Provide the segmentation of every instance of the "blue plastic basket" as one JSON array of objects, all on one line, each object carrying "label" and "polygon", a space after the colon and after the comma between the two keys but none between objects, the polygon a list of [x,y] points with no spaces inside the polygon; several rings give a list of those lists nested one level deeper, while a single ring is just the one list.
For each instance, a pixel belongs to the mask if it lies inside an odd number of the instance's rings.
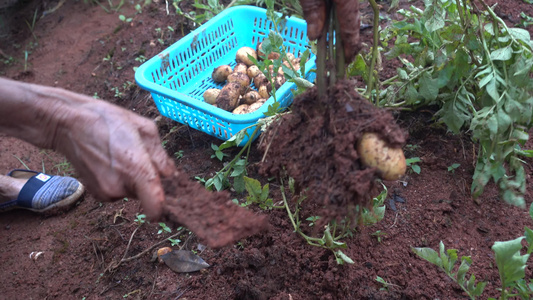
[{"label": "blue plastic basket", "polygon": [[[274,98],[270,97],[260,109],[252,113],[239,115],[228,112],[204,102],[203,97],[204,91],[210,88],[222,88],[223,84],[216,84],[210,76],[216,67],[226,64],[234,67],[237,50],[245,45],[254,48],[269,34],[273,22],[267,20],[265,9],[252,6],[237,6],[225,10],[174,44],[140,66],[135,73],[136,82],[142,88],[150,92],[157,107],[162,115],[223,140],[227,140],[246,127],[256,124],[257,120],[263,117],[269,105],[274,103]],[[287,18],[286,26],[282,33],[287,51],[298,57],[308,48],[306,21],[293,17]],[[296,84],[287,82],[276,91],[276,98],[282,108],[288,107],[292,102],[293,96],[291,90],[296,88]],[[313,55],[306,64],[307,79],[316,77],[308,71],[315,68],[315,59]],[[247,130],[250,136],[255,127]]]}]

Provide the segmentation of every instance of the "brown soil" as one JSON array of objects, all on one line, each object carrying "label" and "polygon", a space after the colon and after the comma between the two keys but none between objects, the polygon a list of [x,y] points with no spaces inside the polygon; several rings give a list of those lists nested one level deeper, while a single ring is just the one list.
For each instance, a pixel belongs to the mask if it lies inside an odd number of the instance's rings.
[{"label": "brown soil", "polygon": [[365,132],[376,132],[391,148],[399,148],[405,145],[406,135],[396,124],[392,115],[387,111],[378,109],[367,101],[362,99],[355,91],[355,84],[351,81],[342,81],[330,88],[326,97],[319,97],[315,87],[295,99],[290,114],[286,114],[268,130],[262,138],[261,147],[266,154],[261,164],[261,173],[267,176],[289,176],[295,179],[298,186],[307,189],[308,200],[305,204],[320,207],[326,207],[324,211],[313,211],[322,218],[318,225],[324,225],[333,218],[339,220],[347,216],[353,217],[357,207],[368,207],[373,197],[378,194],[377,169],[361,166],[356,147],[357,142]]},{"label": "brown soil", "polygon": [[267,224],[264,216],[259,216],[248,210],[236,205],[230,200],[229,193],[225,192],[210,192],[197,182],[191,180],[183,171],[178,171],[172,176],[162,180],[166,196],[164,211],[168,218],[179,225],[184,225],[193,232],[209,246],[213,248],[218,248],[230,245],[241,239],[267,230]]},{"label": "brown soil", "polygon": [[[396,122],[409,136],[405,150],[406,157],[422,157],[420,174],[409,173],[402,181],[386,182],[390,196],[395,194],[405,198],[405,204],[387,200],[385,219],[373,226],[360,227],[353,237],[344,240],[348,246],[343,252],[354,260],[354,265],[338,265],[330,251],[308,245],[296,234],[284,210],[276,209],[265,211],[253,206],[242,219],[268,220],[269,229],[219,249],[202,246],[211,242],[194,234],[182,233],[178,248],[193,250],[211,266],[199,272],[177,274],[163,265],[151,263],[149,254],[124,262],[117,268],[109,268],[125,257],[131,257],[170,237],[168,233],[158,234],[159,223],[146,223],[139,227],[134,221],[140,205],[134,198],[105,204],[90,194],[70,211],[52,216],[41,216],[24,210],[0,214],[0,275],[4,279],[0,289],[2,299],[244,299],[466,299],[465,294],[437,268],[415,256],[409,247],[437,247],[440,241],[473,259],[471,270],[477,278],[488,282],[483,298],[498,296],[499,277],[490,248],[495,241],[510,240],[522,235],[524,226],[533,227],[533,223],[526,210],[503,204],[493,183],[489,185],[477,205],[471,198],[469,192],[475,159],[475,148],[466,136],[456,136],[430,121],[434,111],[426,110],[408,114],[392,112]],[[140,65],[139,57],[151,58],[189,32],[192,23],[176,13],[171,4],[167,15],[165,1],[155,1],[138,15],[129,1],[117,12],[106,13],[100,6],[87,4],[83,1],[67,1],[55,11],[42,16],[42,12],[55,6],[58,1],[21,1],[16,7],[1,16],[0,59],[12,62],[0,65],[0,75],[24,81],[60,87],[106,99],[157,121],[169,155],[177,154],[176,163],[189,179],[211,177],[224,163],[212,158],[211,144],[220,144],[219,140],[165,119],[161,119],[148,93],[135,86],[133,67]],[[0,136],[0,173],[23,167],[20,160],[30,168],[56,174],[77,176],[60,155],[5,136]],[[276,204],[281,201],[280,183],[258,173],[262,156],[256,142],[252,151],[248,175],[270,185],[271,196]],[[500,2],[495,11],[512,25],[520,20],[520,11],[533,17],[533,7],[520,0]],[[344,159],[327,153],[317,152],[307,158],[309,167]],[[322,207],[309,205],[302,213],[301,219],[324,212]],[[529,160],[526,170],[528,182],[527,205],[532,202],[531,169]],[[384,76],[395,70],[395,64],[385,60]],[[202,221],[207,224],[218,211],[214,206]],[[329,176],[343,182],[345,178],[335,178],[335,172],[319,170],[321,176]],[[378,275],[392,284],[386,289],[375,280]],[[246,195],[231,191],[229,196],[242,202]],[[461,165],[453,174],[446,169],[454,162]],[[37,9],[37,19],[32,33],[26,21],[30,24]],[[130,23],[119,21],[119,14],[134,18]],[[29,253],[43,251],[37,260],[29,259]],[[193,1],[183,1],[182,9],[187,11]],[[361,38],[369,40],[369,30],[364,30]],[[329,145],[351,145],[350,140]],[[176,218],[192,212],[174,212]],[[301,132],[311,132],[316,126],[309,126]],[[355,157],[349,152],[339,151],[341,155]],[[379,241],[373,233],[385,233]],[[304,139],[305,135],[299,132],[293,136]],[[335,188],[330,195],[344,193]],[[304,180],[308,174],[298,170]],[[221,197],[216,203],[224,205]],[[533,148],[530,141],[525,148]],[[236,155],[236,149],[227,154]],[[311,228],[304,220],[302,225]]]}]

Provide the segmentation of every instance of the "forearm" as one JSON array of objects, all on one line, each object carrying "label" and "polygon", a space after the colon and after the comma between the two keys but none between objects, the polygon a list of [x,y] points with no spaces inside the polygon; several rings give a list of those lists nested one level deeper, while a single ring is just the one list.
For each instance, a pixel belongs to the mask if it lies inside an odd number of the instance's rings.
[{"label": "forearm", "polygon": [[0,78],[0,132],[26,141],[42,148],[55,148],[56,141],[57,137],[60,133],[71,120],[73,110],[87,102],[91,101],[91,98],[61,89],[31,84],[9,80],[4,78]]}]

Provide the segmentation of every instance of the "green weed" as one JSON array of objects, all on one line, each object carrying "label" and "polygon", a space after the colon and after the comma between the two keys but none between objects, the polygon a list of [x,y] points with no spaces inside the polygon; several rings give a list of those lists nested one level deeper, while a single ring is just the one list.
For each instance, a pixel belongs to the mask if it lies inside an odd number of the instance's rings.
[{"label": "green weed", "polygon": [[421,162],[421,159],[418,157],[414,157],[406,159],[406,163],[407,167],[410,167],[411,171],[417,174],[420,174],[421,170],[420,166],[416,163]]},{"label": "green weed", "polygon": [[[495,261],[499,272],[501,288],[497,290],[501,293],[499,299],[504,300],[513,298],[514,299],[518,298],[523,300],[530,299],[533,294],[533,280],[525,281],[525,270],[527,267],[527,262],[533,250],[533,230],[525,226],[524,236],[508,241],[502,242],[498,241],[493,244],[492,249],[495,255]],[[430,248],[412,248],[415,254],[424,259],[437,266],[447,274],[452,280],[458,284],[471,299],[481,296],[487,283],[483,282],[475,283],[475,277],[473,273],[467,281],[466,275],[472,262],[471,258],[468,256],[461,257],[461,264],[454,273],[454,266],[458,259],[457,250],[453,249],[446,250],[442,240],[439,245],[439,253]],[[529,210],[529,215],[533,220],[533,204],[531,204]],[[523,240],[526,241],[527,247],[524,252]],[[487,298],[490,300],[497,300],[494,298]]]}]

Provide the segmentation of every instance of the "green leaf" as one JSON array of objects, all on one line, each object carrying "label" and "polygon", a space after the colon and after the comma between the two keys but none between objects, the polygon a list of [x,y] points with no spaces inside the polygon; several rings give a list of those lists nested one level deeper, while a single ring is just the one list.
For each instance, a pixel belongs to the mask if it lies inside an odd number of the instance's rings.
[{"label": "green leaf", "polygon": [[531,40],[529,31],[521,28],[511,27],[507,29],[511,35],[512,36],[516,39],[523,41],[526,45],[530,45]]},{"label": "green leaf", "polygon": [[340,250],[338,250],[337,249],[336,256],[340,257],[343,261],[349,264],[354,264],[354,262],[350,257],[345,254]]},{"label": "green leaf", "polygon": [[240,176],[234,177],[233,182],[233,187],[237,193],[241,193],[244,192],[245,188],[244,176],[242,173]]},{"label": "green leaf", "polygon": [[245,188],[248,193],[252,196],[258,199],[262,192],[261,184],[258,180],[244,176]]},{"label": "green leaf", "polygon": [[522,247],[521,241],[525,238],[523,236],[513,240],[502,242],[495,242],[491,249],[495,252],[495,258],[503,288],[509,287],[514,282],[525,277],[525,273],[526,263],[529,257],[529,254],[524,255],[520,255],[520,251]]},{"label": "green leaf", "polygon": [[417,255],[423,259],[441,268],[443,268],[442,261],[437,252],[434,250],[430,248],[417,248],[411,247],[412,251]]},{"label": "green leaf", "polygon": [[424,99],[428,101],[432,101],[436,99],[439,91],[437,79],[433,79],[429,73],[428,72],[424,72],[419,81],[420,86],[419,87],[419,92],[420,94]]},{"label": "green leaf", "polygon": [[527,227],[525,227],[525,238],[528,244],[527,254],[531,254],[531,253],[533,250],[533,230]]},{"label": "green leaf", "polygon": [[424,17],[426,20],[424,24],[426,28],[429,32],[433,32],[440,29],[444,27],[445,23],[445,12],[442,8],[441,6],[437,6],[434,4],[440,4],[441,2],[436,0],[433,4],[426,8],[424,12]]},{"label": "green leaf", "polygon": [[512,49],[510,46],[506,46],[508,47],[501,48],[491,52],[490,56],[491,60],[504,61],[511,59],[512,55]]},{"label": "green leaf", "polygon": [[472,262],[470,257],[466,256],[463,256],[461,260],[461,263],[458,269],[457,274],[457,281],[461,286],[462,284],[463,286],[466,273],[471,265]]}]

